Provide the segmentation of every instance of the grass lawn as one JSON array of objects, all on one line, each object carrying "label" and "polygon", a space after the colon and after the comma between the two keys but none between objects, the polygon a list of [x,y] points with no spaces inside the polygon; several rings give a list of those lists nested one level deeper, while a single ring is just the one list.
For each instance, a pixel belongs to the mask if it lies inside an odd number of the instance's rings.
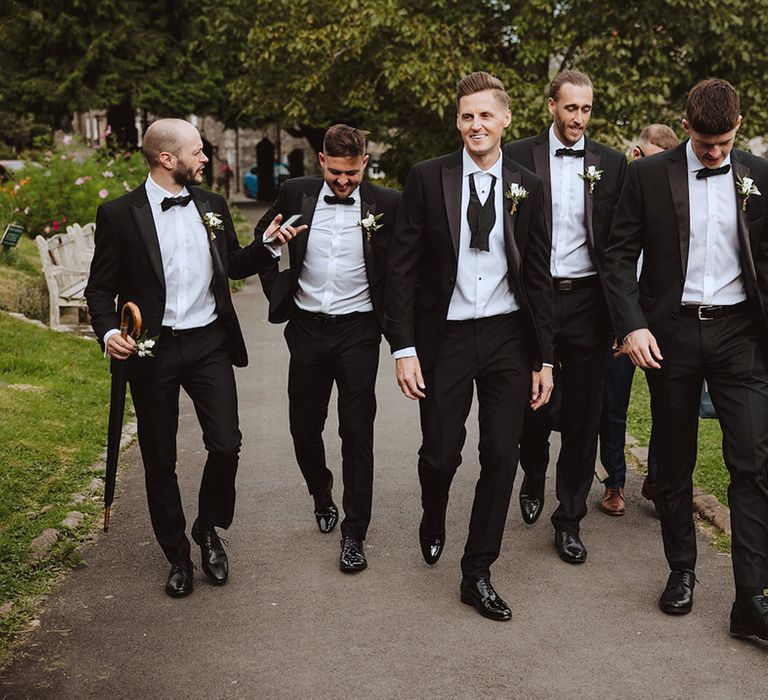
[{"label": "grass lawn", "polygon": [[[713,419],[699,420],[698,458],[693,478],[695,484],[716,497],[723,505],[728,505],[727,492],[729,476],[722,458],[722,433],[718,421]],[[626,429],[644,447],[648,446],[651,424],[648,388],[643,371],[635,372]]]}]

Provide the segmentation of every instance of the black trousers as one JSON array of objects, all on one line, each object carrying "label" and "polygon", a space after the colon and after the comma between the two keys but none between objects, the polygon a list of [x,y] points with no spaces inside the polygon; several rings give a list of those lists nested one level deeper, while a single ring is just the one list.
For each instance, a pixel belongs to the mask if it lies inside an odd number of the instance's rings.
[{"label": "black trousers", "polygon": [[764,342],[758,339],[756,326],[748,310],[718,320],[700,321],[696,318],[678,317],[673,338],[659,343],[663,358],[661,370],[647,370],[657,442],[659,508],[665,552],[671,569],[694,568],[696,561],[696,540],[692,509],[692,478],[697,452],[698,415],[702,380],[706,379],[723,433],[723,457],[731,478],[728,494],[732,528],[732,560],[737,588],[762,589],[768,585],[768,373],[766,367]]},{"label": "black trousers", "polygon": [[167,558],[172,563],[189,557],[190,544],[185,532],[186,526],[176,474],[177,447],[176,438],[178,424],[180,387],[191,397],[203,434],[203,442],[208,454],[198,495],[198,519],[202,526],[228,528],[233,520],[235,500],[235,482],[241,439],[238,421],[236,385],[228,347],[228,335],[217,321],[205,327],[175,334],[164,329],[153,350],[155,358],[140,358],[138,370],[129,382],[137,417],[139,443],[145,470],[145,480],[150,516],[156,537]]},{"label": "black trousers", "polygon": [[[586,501],[592,482],[595,464],[602,403],[602,382],[610,328],[607,310],[600,285],[596,284],[578,290],[555,293],[555,325],[554,350],[557,367],[555,373],[556,390],[560,395],[559,425],[561,434],[561,448],[557,462],[556,493],[559,503],[551,518],[556,531],[578,532],[587,511]],[[535,483],[544,483],[549,459],[549,437],[552,427],[549,409],[545,407],[537,412],[527,409],[520,447],[520,463],[527,477]]]},{"label": "black trousers", "polygon": [[375,388],[381,336],[380,326],[374,312],[352,314],[334,323],[319,322],[298,314],[287,323],[285,334],[290,353],[288,390],[289,400],[289,422],[297,461],[311,495],[322,493],[333,477],[327,466],[323,434],[333,382],[337,385],[338,399],[339,435],[341,439],[344,520],[340,524],[342,535],[365,539],[371,518],[373,483],[373,429],[376,410]]},{"label": "black trousers", "polygon": [[471,407],[475,384],[478,392],[480,437],[479,446],[480,475],[477,482],[465,549],[461,564],[463,577],[470,579],[490,576],[490,567],[499,555],[518,458],[518,442],[525,408],[530,397],[531,383],[531,365],[522,313],[517,313],[469,321],[447,322],[435,366],[425,368],[426,397],[419,402],[423,441],[419,453],[419,471],[422,488],[422,503],[426,513],[445,511],[451,481],[462,460],[461,454],[466,436],[465,423]]}]

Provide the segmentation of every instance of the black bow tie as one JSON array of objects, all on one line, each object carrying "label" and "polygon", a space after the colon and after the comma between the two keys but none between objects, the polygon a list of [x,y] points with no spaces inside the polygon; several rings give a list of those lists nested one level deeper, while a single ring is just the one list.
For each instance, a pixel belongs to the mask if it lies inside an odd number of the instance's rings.
[{"label": "black bow tie", "polygon": [[192,194],[186,196],[168,197],[164,198],[161,203],[161,207],[162,211],[166,211],[172,207],[177,205],[182,206],[187,206],[192,199]]},{"label": "black bow tie", "polygon": [[346,197],[348,198],[340,198],[335,195],[324,195],[324,201],[329,204],[353,205],[355,201],[354,198]]},{"label": "black bow tie", "polygon": [[730,172],[731,166],[729,163],[718,168],[711,169],[709,168],[704,168],[696,171],[696,179],[703,179],[714,176],[722,174],[726,174]]},{"label": "black bow tie", "polygon": [[581,158],[585,157],[585,149],[560,148],[555,151],[555,156],[565,156]]}]

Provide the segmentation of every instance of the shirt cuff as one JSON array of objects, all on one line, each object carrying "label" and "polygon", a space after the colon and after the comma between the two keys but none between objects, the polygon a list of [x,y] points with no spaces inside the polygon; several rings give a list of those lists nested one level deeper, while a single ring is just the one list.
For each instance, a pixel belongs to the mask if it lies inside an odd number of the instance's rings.
[{"label": "shirt cuff", "polygon": [[114,328],[106,332],[103,338],[104,352],[104,357],[108,357],[107,348],[107,342],[110,337],[115,334],[120,332],[118,328]]},{"label": "shirt cuff", "polygon": [[548,367],[553,369],[554,367],[554,365],[550,363],[546,362],[542,362],[542,367]]},{"label": "shirt cuff", "polygon": [[408,357],[416,357],[417,355],[415,347],[411,346],[394,351],[392,355],[395,360]]},{"label": "shirt cuff", "polygon": [[277,259],[281,259],[281,246],[277,246],[277,248],[273,247],[271,243],[266,242],[267,238],[266,233],[264,233],[262,239],[265,248],[269,251],[273,258]]}]

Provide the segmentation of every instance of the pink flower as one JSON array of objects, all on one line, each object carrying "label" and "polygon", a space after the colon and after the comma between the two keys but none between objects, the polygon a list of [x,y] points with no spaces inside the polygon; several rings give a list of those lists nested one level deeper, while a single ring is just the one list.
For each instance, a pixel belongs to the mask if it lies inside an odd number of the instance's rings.
[{"label": "pink flower", "polygon": [[107,189],[102,188],[98,193],[98,196],[102,199],[106,198],[109,194],[109,193]]},{"label": "pink flower", "polygon": [[51,231],[51,227],[47,225],[46,225],[43,230],[45,234],[49,234]]},{"label": "pink flower", "polygon": [[86,182],[92,179],[92,177],[90,176],[84,176],[76,179],[75,184],[76,186],[80,186],[84,184]]},{"label": "pink flower", "polygon": [[59,231],[60,227],[60,223],[58,220],[54,220],[52,223],[52,227],[54,231]]},{"label": "pink flower", "polygon": [[127,181],[124,180],[122,183],[123,187],[127,193],[131,191],[131,188]]},{"label": "pink flower", "polygon": [[70,134],[65,134],[63,137],[62,142],[66,145],[68,145],[72,143],[72,135]]},{"label": "pink flower", "polygon": [[104,133],[104,138],[105,138],[109,137],[112,133],[111,125],[107,125],[106,131]]},{"label": "pink flower", "polygon": [[105,178],[110,178],[114,177],[113,173],[111,171],[107,170],[103,172],[102,175]]}]

